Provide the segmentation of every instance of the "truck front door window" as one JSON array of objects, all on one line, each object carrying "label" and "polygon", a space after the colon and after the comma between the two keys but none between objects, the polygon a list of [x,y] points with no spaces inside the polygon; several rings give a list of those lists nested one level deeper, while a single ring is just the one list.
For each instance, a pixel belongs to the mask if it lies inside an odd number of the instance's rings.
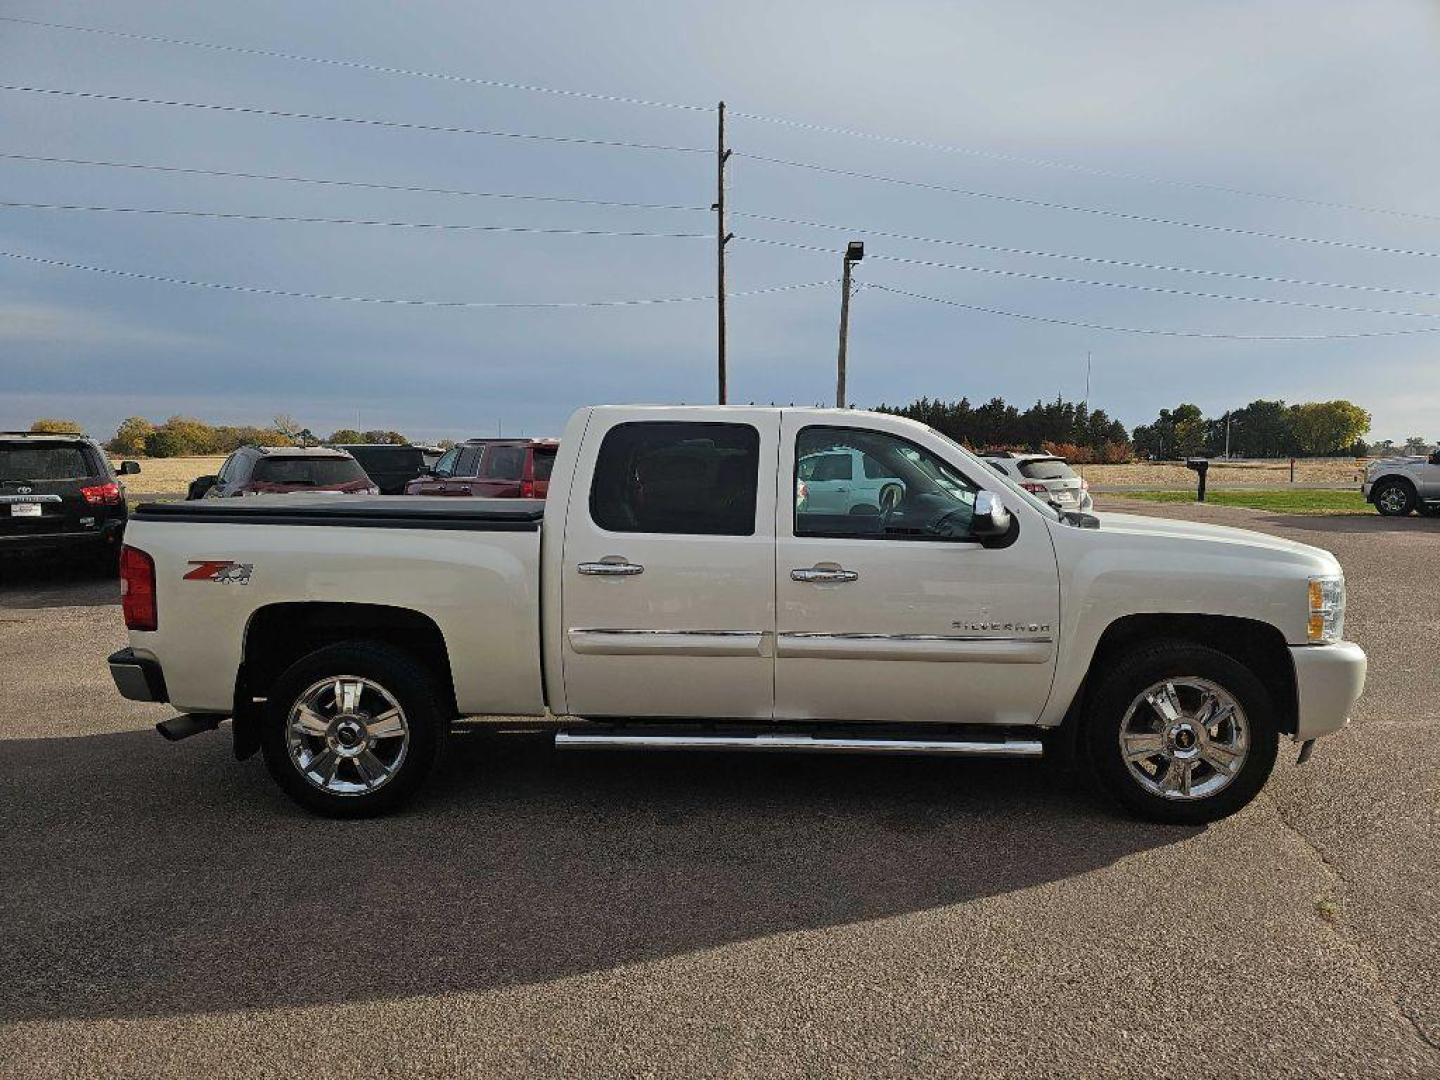
[{"label": "truck front door window", "polygon": [[816,426],[803,429],[796,440],[796,502],[794,510],[795,536],[949,540],[968,538],[977,488],[945,461],[902,438],[881,432]]}]

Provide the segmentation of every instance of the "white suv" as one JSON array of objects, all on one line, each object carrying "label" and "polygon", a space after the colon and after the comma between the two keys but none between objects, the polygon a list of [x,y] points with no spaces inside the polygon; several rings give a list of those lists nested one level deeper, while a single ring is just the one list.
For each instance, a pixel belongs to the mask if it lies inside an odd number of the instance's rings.
[{"label": "white suv", "polygon": [[1065,511],[1091,512],[1094,506],[1087,482],[1077,475],[1064,459],[1052,455],[1006,452],[982,455],[984,461],[998,472],[1006,476],[1027,491]]},{"label": "white suv", "polygon": [[1362,491],[1367,501],[1373,503],[1380,514],[1387,516],[1407,516],[1415,509],[1425,516],[1440,516],[1440,448],[1428,456],[1395,457],[1372,462],[1367,466]]},{"label": "white suv", "polygon": [[853,448],[837,446],[802,457],[798,463],[797,505],[809,513],[843,514],[889,513],[902,501],[906,488],[905,482],[879,460]]}]

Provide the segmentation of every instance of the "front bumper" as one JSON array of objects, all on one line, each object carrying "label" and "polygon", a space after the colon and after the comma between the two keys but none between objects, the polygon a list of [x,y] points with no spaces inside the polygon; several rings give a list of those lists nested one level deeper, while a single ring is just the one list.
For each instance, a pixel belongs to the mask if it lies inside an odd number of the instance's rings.
[{"label": "front bumper", "polygon": [[130,700],[153,702],[165,702],[169,700],[162,669],[157,660],[137,655],[133,649],[127,647],[114,653],[108,658],[111,674],[117,688],[122,696]]},{"label": "front bumper", "polygon": [[1361,488],[1362,494],[1367,503],[1371,498],[1371,491],[1373,487],[1373,483],[1367,479],[1362,483]]},{"label": "front bumper", "polygon": [[1343,728],[1348,722],[1349,712],[1363,690],[1367,671],[1367,659],[1362,649],[1354,643],[1342,642],[1331,645],[1290,646],[1295,670],[1297,697],[1297,721],[1296,740],[1303,741],[1330,734]]}]

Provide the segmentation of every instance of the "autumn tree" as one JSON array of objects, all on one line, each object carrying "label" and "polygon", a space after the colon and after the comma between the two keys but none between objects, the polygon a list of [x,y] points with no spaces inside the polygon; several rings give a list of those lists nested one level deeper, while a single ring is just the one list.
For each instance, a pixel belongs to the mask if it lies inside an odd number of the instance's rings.
[{"label": "autumn tree", "polygon": [[146,417],[129,417],[121,423],[108,445],[108,449],[117,454],[131,456],[146,454],[145,440],[156,428]]},{"label": "autumn tree", "polygon": [[82,425],[77,420],[54,418],[38,418],[31,425],[29,430],[33,433],[73,433],[83,431]]}]

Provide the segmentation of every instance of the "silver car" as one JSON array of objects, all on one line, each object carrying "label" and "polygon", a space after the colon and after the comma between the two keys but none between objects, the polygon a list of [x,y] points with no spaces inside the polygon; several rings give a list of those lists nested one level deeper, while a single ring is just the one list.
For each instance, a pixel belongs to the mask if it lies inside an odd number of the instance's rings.
[{"label": "silver car", "polygon": [[998,472],[1008,477],[1027,491],[1065,511],[1092,512],[1093,504],[1087,482],[1076,474],[1064,459],[1043,453],[1028,454],[1008,452],[983,455],[983,460]]}]

